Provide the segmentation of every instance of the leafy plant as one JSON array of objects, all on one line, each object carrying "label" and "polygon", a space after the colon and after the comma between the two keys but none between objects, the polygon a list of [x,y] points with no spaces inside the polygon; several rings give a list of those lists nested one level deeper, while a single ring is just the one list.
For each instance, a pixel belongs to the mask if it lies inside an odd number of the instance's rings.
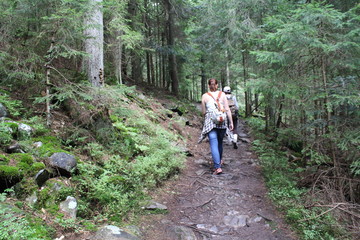
[{"label": "leafy plant", "polygon": [[1,91],[0,94],[0,103],[2,103],[6,108],[10,115],[16,117],[20,116],[23,110],[22,102],[18,100],[11,99],[7,93],[3,91]]},{"label": "leafy plant", "polygon": [[[326,214],[323,214],[321,209],[315,208],[306,208],[303,204],[305,202],[305,197],[309,190],[307,189],[302,189],[297,187],[297,174],[299,167],[296,165],[291,163],[285,155],[279,150],[281,145],[266,141],[266,136],[260,133],[254,126],[258,126],[257,121],[252,128],[256,133],[257,138],[253,143],[253,148],[259,156],[269,191],[269,196],[281,210],[286,212],[286,219],[300,235],[302,239],[312,240],[323,239],[337,239],[341,236],[347,239],[343,229],[336,224],[336,220],[330,213]],[[249,121],[251,125],[254,121]]]},{"label": "leafy plant", "polygon": [[51,230],[41,221],[33,217],[29,218],[26,214],[15,207],[8,205],[3,204],[5,203],[0,203],[0,238],[2,240],[17,239],[21,239],[42,240],[40,239],[48,240],[52,239],[51,236]]},{"label": "leafy plant", "polygon": [[12,134],[13,132],[13,130],[6,125],[8,124],[4,124],[2,121],[0,124],[0,145],[2,146],[6,146],[4,145],[10,144],[13,138]]}]

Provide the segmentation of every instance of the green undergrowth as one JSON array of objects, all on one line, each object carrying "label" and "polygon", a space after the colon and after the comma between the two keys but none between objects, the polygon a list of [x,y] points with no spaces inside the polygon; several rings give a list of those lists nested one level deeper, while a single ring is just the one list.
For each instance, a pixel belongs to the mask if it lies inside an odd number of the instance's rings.
[{"label": "green undergrowth", "polygon": [[102,141],[94,141],[86,144],[85,148],[91,157],[92,161],[83,161],[78,164],[79,174],[73,177],[73,181],[76,186],[76,192],[82,196],[79,212],[79,217],[90,218],[99,213],[113,221],[120,222],[133,216],[141,211],[141,202],[148,198],[147,193],[167,179],[179,172],[183,165],[185,157],[180,148],[176,146],[180,139],[177,135],[170,132],[160,124],[159,115],[162,111],[156,112],[148,100],[142,100],[132,88],[126,91],[109,89],[106,100],[109,104],[111,113],[110,117],[111,125],[98,130],[99,134],[97,138]]},{"label": "green undergrowth", "polygon": [[[133,87],[119,86],[96,89],[83,86],[79,88],[68,88],[60,89],[52,98],[58,101],[54,108],[61,108],[62,104],[69,100],[76,102],[80,109],[78,113],[79,117],[87,115],[94,117],[82,125],[80,121],[73,121],[80,124],[64,125],[61,130],[54,133],[47,128],[45,119],[37,116],[20,121],[33,127],[33,132],[30,138],[17,141],[26,153],[18,154],[0,154],[0,175],[11,175],[22,180],[11,189],[13,197],[17,197],[24,204],[19,204],[20,209],[26,212],[29,208],[40,216],[45,211],[51,226],[66,231],[94,230],[105,222],[122,226],[136,222],[140,214],[144,214],[143,205],[151,198],[149,193],[168,179],[174,176],[182,169],[185,158],[183,145],[186,139],[171,129],[174,124],[185,124],[175,112],[171,112],[151,97],[142,95]],[[50,156],[57,152],[65,152],[75,156],[77,160],[77,168],[70,179],[63,177],[51,178],[41,188],[37,187],[34,181],[34,175],[42,169],[47,168],[45,164]],[[33,222],[24,217],[23,220],[16,221],[10,220],[0,224],[0,228],[6,228],[11,230],[2,233],[0,239],[6,239],[7,234],[17,230],[27,239],[36,239],[34,231],[43,231],[48,232],[37,235],[47,240],[49,236],[54,237],[51,227],[38,230],[21,226],[30,226]],[[76,221],[66,219],[59,211],[59,203],[65,200],[68,195],[77,198],[78,208]],[[4,131],[0,131],[6,138],[1,143],[2,148],[11,142],[15,138],[8,125],[0,125]],[[183,101],[172,103],[185,112],[191,105]],[[37,197],[37,202],[29,207],[25,198],[33,195]],[[37,103],[43,103],[46,99],[36,99]],[[11,101],[7,100],[7,106],[12,106]],[[35,143],[42,144],[35,147]],[[3,192],[2,197],[7,196]]]},{"label": "green undergrowth", "polygon": [[[281,141],[269,141],[263,130],[264,126],[262,121],[258,119],[248,119],[248,122],[253,131],[254,139],[252,148],[258,154],[267,186],[269,191],[268,194],[278,208],[284,215],[286,220],[298,234],[300,239],[311,240],[315,240],[322,239],[326,240],[345,239],[351,239],[341,227],[337,223],[336,219],[331,215],[331,211],[325,212],[324,208],[308,207],[315,203],[316,199],[312,199],[310,203],[308,195],[311,189],[301,188],[298,187],[298,172],[305,170],[295,162],[289,160],[285,152],[281,151]],[[282,139],[283,136],[279,136],[278,139]]]},{"label": "green undergrowth", "polygon": [[47,226],[44,221],[40,218],[36,217],[31,214],[26,212],[15,206],[8,205],[3,202],[6,198],[6,193],[2,193],[0,196],[0,240],[19,239],[45,240],[47,239],[50,240],[52,239],[52,235],[55,231],[51,226]]}]

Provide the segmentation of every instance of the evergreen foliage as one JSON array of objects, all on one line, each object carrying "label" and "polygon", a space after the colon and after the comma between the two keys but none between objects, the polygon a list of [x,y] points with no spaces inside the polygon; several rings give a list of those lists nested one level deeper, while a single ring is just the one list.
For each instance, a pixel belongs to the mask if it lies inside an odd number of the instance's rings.
[{"label": "evergreen foliage", "polygon": [[[88,177],[73,177],[77,185],[76,193],[87,197],[80,200],[80,215],[84,218],[93,217],[99,212],[115,220],[122,220],[140,204],[137,199],[147,198],[141,184],[150,189],[179,171],[183,157],[173,143],[179,140],[159,127],[159,117],[150,102],[139,97],[134,90],[123,85],[146,84],[169,90],[182,99],[197,101],[206,90],[206,80],[211,77],[218,78],[221,87],[229,84],[237,96],[244,116],[264,119],[264,132],[269,143],[281,144],[292,160],[277,152],[260,150],[265,165],[275,167],[274,176],[265,170],[270,185],[277,189],[270,194],[276,201],[284,197],[294,197],[297,208],[288,210],[289,220],[295,224],[299,223],[304,239],[330,238],[339,236],[337,230],[329,231],[316,223],[336,219],[328,215],[318,221],[299,205],[306,189],[295,189],[296,183],[301,184],[306,176],[301,174],[311,169],[312,182],[304,187],[311,187],[313,197],[325,205],[340,202],[354,204],[359,212],[360,138],[360,84],[358,71],[360,60],[360,6],[356,0],[336,1],[238,0],[182,0],[104,0],[101,4],[103,9],[105,88],[101,89],[91,87],[84,71],[83,59],[89,55],[84,52],[84,16],[90,6],[86,0],[1,0],[0,7],[0,103],[5,106],[11,119],[20,119],[34,129],[32,139],[19,141],[20,147],[33,156],[33,162],[22,159],[17,166],[6,166],[14,159],[5,154],[0,156],[1,174],[25,175],[21,183],[30,185],[26,176],[42,168],[40,161],[57,151],[70,152],[75,150],[88,155],[91,161],[80,161],[79,173],[88,173]],[[42,114],[48,115],[46,121],[49,126],[57,111],[66,112],[73,124],[66,129],[56,126],[62,131],[56,136],[50,136]],[[0,146],[4,148],[16,137],[18,124],[2,119],[0,123]],[[74,223],[59,220],[57,225],[71,229],[77,229]],[[140,116],[130,106],[140,106],[145,116]],[[32,146],[35,140],[44,144],[37,149]],[[294,169],[282,176],[279,172],[288,168]],[[312,221],[299,222],[304,215]],[[169,114],[163,109],[162,117]],[[123,211],[116,213],[120,205]],[[286,183],[282,190],[280,182]],[[307,229],[312,224],[314,229]]]}]

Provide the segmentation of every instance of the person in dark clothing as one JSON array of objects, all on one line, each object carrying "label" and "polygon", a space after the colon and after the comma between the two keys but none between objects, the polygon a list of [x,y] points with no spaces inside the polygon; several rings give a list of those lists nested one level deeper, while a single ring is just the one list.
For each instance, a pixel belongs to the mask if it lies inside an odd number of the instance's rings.
[{"label": "person in dark clothing", "polygon": [[237,144],[238,134],[237,128],[238,124],[238,114],[239,106],[237,101],[236,96],[231,93],[231,89],[229,86],[225,86],[223,90],[226,95],[227,101],[228,99],[228,104],[231,112],[233,124],[233,127],[232,136],[230,136],[230,139],[233,144],[234,149],[236,149],[238,148]]}]

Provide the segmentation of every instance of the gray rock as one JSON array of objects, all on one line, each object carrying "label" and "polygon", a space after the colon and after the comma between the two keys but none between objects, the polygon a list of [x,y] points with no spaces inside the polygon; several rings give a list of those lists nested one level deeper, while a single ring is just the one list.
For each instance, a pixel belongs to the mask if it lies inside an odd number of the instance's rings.
[{"label": "gray rock", "polygon": [[35,148],[38,148],[42,146],[44,144],[41,142],[34,142],[33,145]]},{"label": "gray rock", "polygon": [[67,196],[66,200],[60,203],[60,210],[65,213],[65,215],[69,217],[74,219],[76,218],[77,208],[77,201],[74,197],[68,196]]},{"label": "gray rock", "polygon": [[236,211],[229,211],[225,217],[223,219],[225,225],[231,227],[232,227],[235,229],[242,227],[248,226],[247,225],[247,219],[250,217],[247,215],[237,215],[240,214]]},{"label": "gray rock", "polygon": [[7,112],[6,107],[2,104],[0,102],[0,118],[3,118],[7,116]]},{"label": "gray rock", "polygon": [[158,209],[163,210],[167,210],[167,206],[164,205],[156,202],[155,201],[151,201],[149,204],[144,207],[144,209],[149,210],[154,210]]},{"label": "gray rock", "polygon": [[121,229],[115,226],[111,225],[108,225],[103,227],[96,232],[95,236],[92,237],[91,240],[140,240],[140,239],[133,235],[129,233],[128,233]]},{"label": "gray rock", "polygon": [[14,143],[7,147],[6,146],[6,150],[4,150],[8,153],[26,153],[21,149],[21,145],[20,147],[19,143],[15,142]]},{"label": "gray rock", "polygon": [[35,191],[32,195],[26,198],[26,202],[31,206],[34,206],[36,203],[38,199]]},{"label": "gray rock", "polygon": [[62,185],[57,182],[56,181],[53,185],[52,190],[58,192],[61,188],[62,190]]},{"label": "gray rock", "polygon": [[58,170],[60,170],[59,171],[61,175],[70,176],[73,169],[75,169],[75,168],[77,164],[76,160],[74,156],[63,152],[57,152],[59,153],[54,153],[49,159],[49,165],[54,168]]},{"label": "gray rock", "polygon": [[247,138],[240,138],[241,141],[247,143],[251,143],[251,141]]},{"label": "gray rock", "polygon": [[206,171],[201,169],[201,170],[196,171],[196,175],[199,176],[203,175]]},{"label": "gray rock", "polygon": [[201,165],[208,164],[208,161],[204,159],[197,159],[196,158],[195,163]]},{"label": "gray rock", "polygon": [[169,239],[184,240],[197,240],[197,238],[195,234],[190,228],[182,226],[172,226],[168,228],[167,229],[167,234],[169,237]]},{"label": "gray rock", "polygon": [[197,224],[196,227],[201,230],[203,230],[214,233],[215,234],[217,234],[219,231],[217,227],[218,226],[207,224]]},{"label": "gray rock", "polygon": [[33,131],[33,129],[28,125],[21,123],[18,126],[18,134],[17,139],[20,140],[26,140],[30,138]]},{"label": "gray rock", "polygon": [[50,177],[50,173],[45,169],[40,170],[37,174],[36,174],[34,178],[36,183],[40,188]]},{"label": "gray rock", "polygon": [[264,218],[263,218],[260,216],[256,216],[251,218],[248,220],[248,223],[250,226],[255,223],[265,222]]}]

